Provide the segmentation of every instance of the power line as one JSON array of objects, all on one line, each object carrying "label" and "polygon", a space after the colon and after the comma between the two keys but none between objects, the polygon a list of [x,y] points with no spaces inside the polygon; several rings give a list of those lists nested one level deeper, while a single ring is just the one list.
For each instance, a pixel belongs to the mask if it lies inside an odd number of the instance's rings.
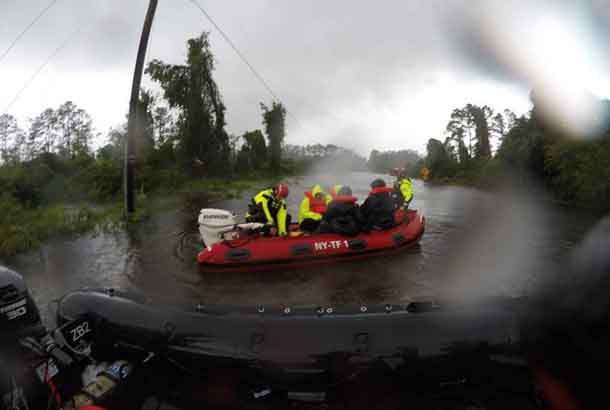
[{"label": "power line", "polygon": [[[246,65],[253,74],[261,83],[271,96],[276,100],[280,102],[282,101],[273,90],[267,82],[258,72],[248,60],[245,56],[237,47],[229,37],[219,26],[205,10],[200,4],[197,0],[190,0],[204,15],[207,19],[216,29],[227,42],[239,57]],[[291,116],[300,127],[303,128],[299,120],[289,111],[284,107],[286,109],[286,113]]]},{"label": "power line", "polygon": [[5,113],[8,112],[15,102],[19,99],[22,94],[30,85],[38,75],[50,62],[55,56],[65,48],[73,37],[80,32],[82,28],[79,27],[75,30],[67,37],[64,40],[48,57],[37,69],[28,79],[23,86],[17,93],[14,97],[6,107],[4,111]]},{"label": "power line", "polygon": [[24,30],[19,33],[19,34],[13,41],[5,51],[0,56],[0,64],[3,60],[17,43],[36,23],[49,9],[53,7],[58,0],[53,0],[42,10],[39,13],[25,28]]}]

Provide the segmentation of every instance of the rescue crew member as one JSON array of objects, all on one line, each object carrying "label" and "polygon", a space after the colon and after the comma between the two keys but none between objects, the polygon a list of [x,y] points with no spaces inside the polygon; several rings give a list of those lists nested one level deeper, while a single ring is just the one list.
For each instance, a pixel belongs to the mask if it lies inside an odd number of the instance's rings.
[{"label": "rescue crew member", "polygon": [[372,229],[383,230],[391,228],[395,225],[394,216],[394,202],[391,195],[393,188],[387,187],[384,179],[375,179],[371,184],[371,190],[369,195],[360,208],[360,212],[362,220],[362,230],[369,233]]},{"label": "rescue crew member", "polygon": [[331,187],[330,187],[328,191],[330,196],[334,199],[335,197],[339,195],[339,192],[343,186],[344,185],[338,184],[335,185]]},{"label": "rescue crew member", "polygon": [[327,204],[331,201],[331,197],[323,191],[320,185],[315,185],[311,191],[305,192],[305,196],[301,203],[299,211],[298,220],[301,230],[307,232],[314,232],[320,224],[323,215],[326,211]]},{"label": "rescue crew member", "polygon": [[403,168],[397,170],[396,175],[397,178],[394,184],[395,197],[395,204],[396,208],[402,208],[407,209],[409,205],[413,198],[413,190],[412,183],[411,179],[407,175],[406,170]]},{"label": "rescue crew member", "polygon": [[290,222],[290,215],[287,214],[285,199],[289,194],[289,188],[287,184],[283,183],[279,183],[274,187],[261,191],[252,198],[246,218],[246,222],[257,222],[266,224],[269,228],[273,227],[277,229],[277,234],[281,236],[286,236]]},{"label": "rescue crew member", "polygon": [[320,226],[320,232],[328,233],[330,232],[350,236],[354,236],[359,233],[360,215],[356,197],[352,195],[352,189],[348,186],[342,186],[335,196],[329,204]]}]

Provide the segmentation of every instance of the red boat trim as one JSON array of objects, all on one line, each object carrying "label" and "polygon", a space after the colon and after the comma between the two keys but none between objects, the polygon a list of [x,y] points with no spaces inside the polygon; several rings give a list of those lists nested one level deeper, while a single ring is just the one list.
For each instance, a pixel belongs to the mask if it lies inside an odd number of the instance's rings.
[{"label": "red boat trim", "polygon": [[319,256],[314,258],[297,260],[287,259],[267,261],[241,263],[236,263],[228,265],[224,265],[200,263],[201,270],[205,272],[221,272],[232,271],[230,272],[276,270],[280,268],[304,268],[310,266],[365,259],[378,256],[395,254],[418,243],[425,230],[423,229],[411,240],[403,243],[391,248],[364,250],[360,252],[354,253],[324,256]]}]

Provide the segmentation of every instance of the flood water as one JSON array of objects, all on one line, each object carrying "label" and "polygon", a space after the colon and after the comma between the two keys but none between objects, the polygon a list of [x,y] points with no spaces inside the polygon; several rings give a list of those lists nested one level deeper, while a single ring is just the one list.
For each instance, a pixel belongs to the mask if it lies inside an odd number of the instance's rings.
[{"label": "flood water", "polygon": [[[131,232],[106,233],[84,236],[74,240],[52,240],[39,250],[19,256],[11,266],[23,274],[44,315],[48,318],[46,306],[69,290],[85,287],[110,287],[136,291],[159,301],[216,304],[332,305],[350,303],[406,302],[414,300],[448,298],[471,298],[491,296],[516,296],[530,293],[556,270],[571,249],[580,242],[597,218],[589,212],[556,206],[541,200],[539,195],[510,192],[501,194],[454,186],[437,186],[414,181],[415,198],[411,206],[422,211],[427,219],[426,231],[419,245],[399,255],[320,267],[259,273],[201,273],[195,259],[202,246],[197,233],[196,220],[199,208],[206,206],[229,209],[242,214],[253,191],[245,192],[243,199],[209,203],[203,198],[186,200],[179,197],[155,199],[153,216]],[[314,175],[290,181],[289,211],[295,218],[303,192],[314,183],[329,185],[336,183],[349,184],[358,198],[366,197],[369,182],[377,176],[369,173],[351,173],[343,175]]]}]

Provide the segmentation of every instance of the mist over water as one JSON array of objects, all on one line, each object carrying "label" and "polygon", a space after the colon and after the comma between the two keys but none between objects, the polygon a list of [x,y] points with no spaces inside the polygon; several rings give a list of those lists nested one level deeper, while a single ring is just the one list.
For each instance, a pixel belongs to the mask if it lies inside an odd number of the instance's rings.
[{"label": "mist over water", "polygon": [[[464,187],[430,185],[414,180],[415,199],[411,207],[421,210],[426,217],[426,231],[419,245],[395,256],[310,268],[273,272],[201,273],[194,257],[202,247],[197,232],[196,218],[200,207],[226,208],[242,215],[253,190],[240,199],[208,203],[205,197],[188,200],[177,197],[155,199],[155,207],[161,209],[133,232],[87,236],[74,240],[55,240],[38,251],[20,256],[12,266],[24,275],[36,300],[44,311],[48,302],[73,289],[84,287],[114,287],[143,293],[155,301],[173,303],[305,305],[309,306],[364,303],[405,302],[426,299],[474,299],[492,296],[518,296],[532,293],[565,262],[568,254],[583,238],[598,217],[588,212],[559,207],[543,200],[539,193],[521,193],[515,188],[503,193],[492,193]],[[295,219],[304,192],[316,183],[326,186],[338,183],[351,185],[354,193],[362,202],[369,190],[369,183],[380,174],[324,172],[290,181],[289,211]],[[390,184],[390,177],[381,175]]]}]

